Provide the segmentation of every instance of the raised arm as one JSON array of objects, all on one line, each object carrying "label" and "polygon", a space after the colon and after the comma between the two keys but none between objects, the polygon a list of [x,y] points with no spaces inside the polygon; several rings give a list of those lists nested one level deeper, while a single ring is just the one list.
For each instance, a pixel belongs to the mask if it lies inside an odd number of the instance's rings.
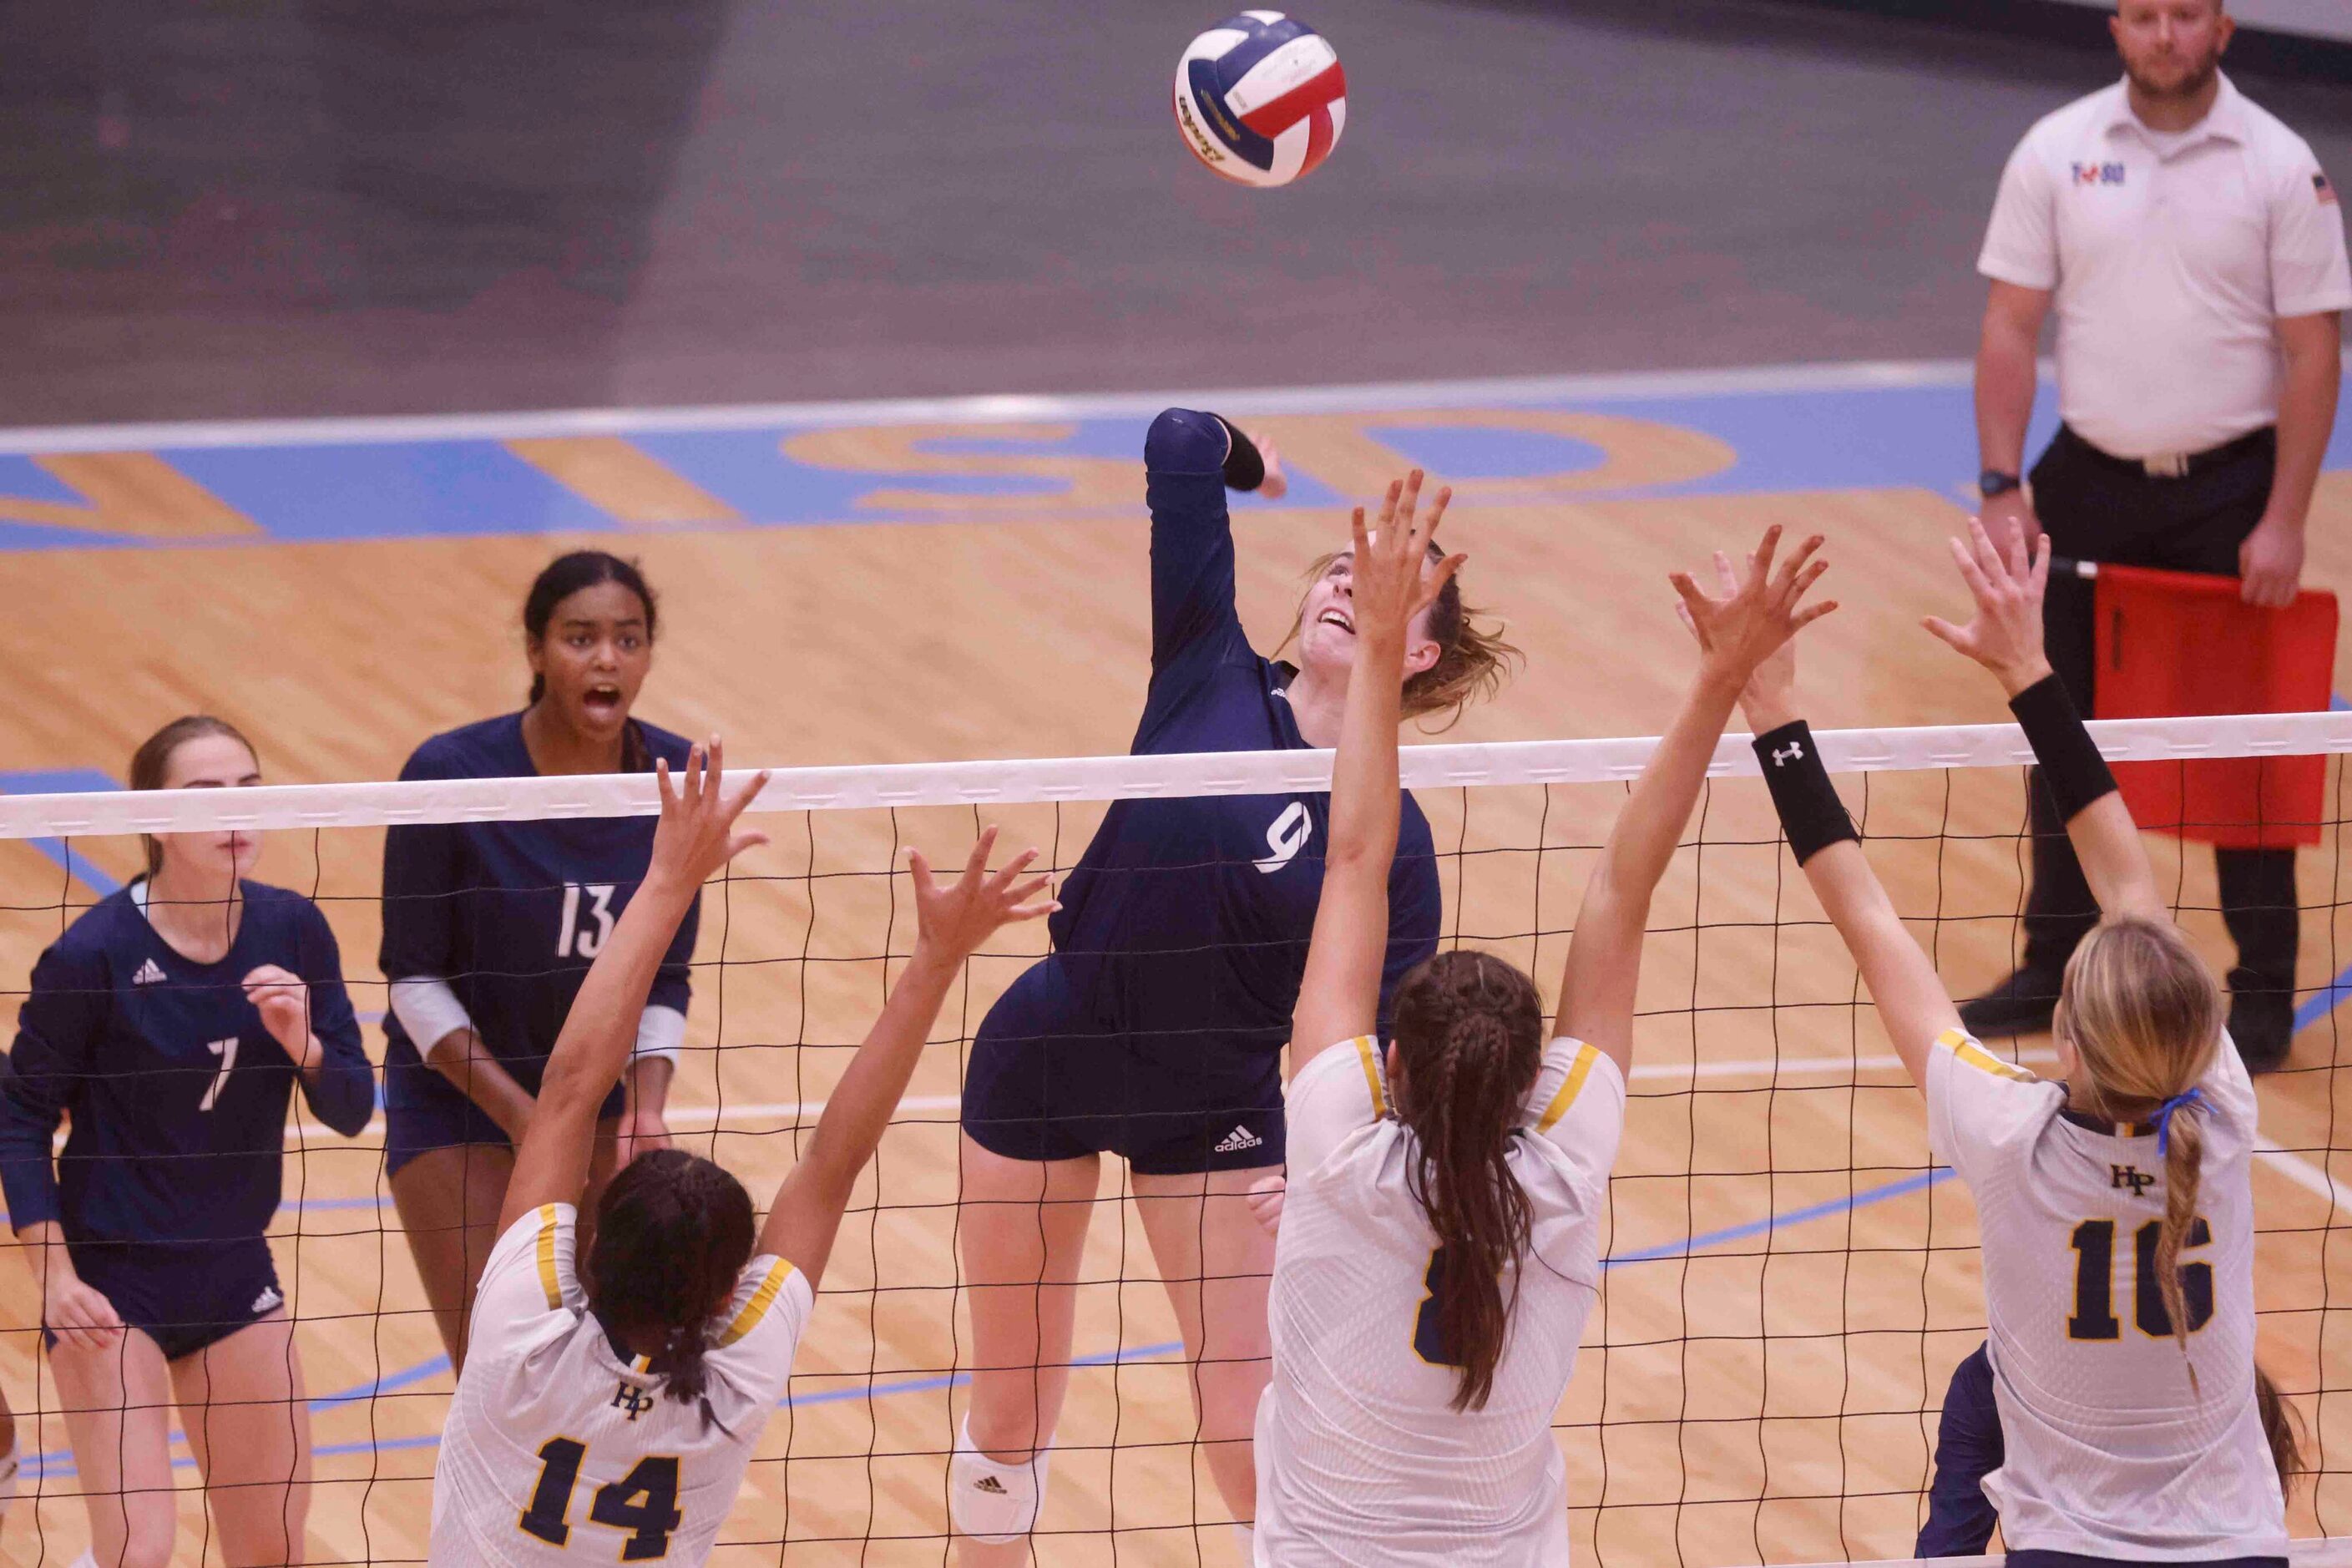
[{"label": "raised arm", "polygon": [[1679,842],[1724,726],[1751,673],[1803,626],[1835,609],[1834,601],[1800,608],[1804,595],[1827,566],[1822,561],[1808,563],[1822,539],[1812,536],[1776,570],[1773,562],[1781,530],[1768,529],[1741,582],[1734,582],[1727,559],[1716,557],[1725,597],[1706,597],[1685,573],[1670,578],[1683,600],[1681,614],[1702,643],[1702,659],[1693,685],[1618,816],[1606,847],[1588,882],[1563,969],[1555,1032],[1593,1046],[1631,1071],[1633,1021],[1645,927],[1652,896]]},{"label": "raised arm", "polygon": [[1425,519],[1416,516],[1422,474],[1418,468],[1389,489],[1376,534],[1368,534],[1362,508],[1355,510],[1349,589],[1356,642],[1335,765],[1324,876],[1293,1025],[1290,1068],[1294,1077],[1325,1048],[1372,1032],[1377,1024],[1380,992],[1390,934],[1388,887],[1399,831],[1398,732],[1408,630],[1414,616],[1431,603],[1465,558],[1453,555],[1430,563],[1426,557],[1452,492],[1441,489]]},{"label": "raised arm", "polygon": [[1956,563],[1975,600],[1977,615],[1965,627],[1931,616],[1923,623],[1933,635],[1991,671],[2000,681],[2042,767],[2040,786],[2053,790],[2089,886],[2104,912],[2169,919],[2141,839],[2111,773],[2043,653],[2042,607],[2050,562],[2046,538],[1998,549],[1979,521],[1971,518],[1969,541],[1950,543]]},{"label": "raised arm", "polygon": [[1758,668],[1740,700],[1755,738],[1755,748],[1793,855],[1855,962],[1897,1054],[1916,1085],[1925,1088],[1927,1054],[1937,1037],[1959,1025],[1958,1014],[1932,963],[1895,912],[1869,862],[1817,752],[1796,693],[1793,647],[1787,647]]},{"label": "raised arm", "polygon": [[1225,489],[1259,490],[1278,499],[1286,486],[1279,466],[1237,427],[1214,414],[1171,408],[1155,417],[1146,439],[1147,501],[1151,518],[1152,668],[1158,672],[1185,647],[1222,630],[1240,631],[1234,606],[1234,550]]},{"label": "raised arm", "polygon": [[722,787],[723,751],[717,739],[691,749],[681,778],[674,783],[665,762],[656,766],[662,811],[646,876],[581,984],[546,1066],[538,1099],[519,1147],[498,1226],[502,1235],[522,1215],[549,1203],[576,1204],[586,1184],[596,1113],[628,1062],[649,988],[672,938],[705,880],[741,851],[766,841],[764,834],[734,831],[736,819],[768,780],[764,772],[730,795]]},{"label": "raised arm", "polygon": [[1059,906],[1051,901],[1029,902],[1050,880],[1045,875],[1023,878],[1037,851],[1025,849],[997,873],[986,869],[997,833],[992,826],[980,836],[957,882],[942,890],[919,851],[908,851],[919,924],[914,951],[871,1029],[829,1097],[805,1152],[781,1185],[760,1234],[759,1252],[782,1257],[806,1277],[813,1289],[819,1283],[856,1183],[872,1157],[907,1088],[949,988],[978,945],[1006,923],[1039,918]]}]

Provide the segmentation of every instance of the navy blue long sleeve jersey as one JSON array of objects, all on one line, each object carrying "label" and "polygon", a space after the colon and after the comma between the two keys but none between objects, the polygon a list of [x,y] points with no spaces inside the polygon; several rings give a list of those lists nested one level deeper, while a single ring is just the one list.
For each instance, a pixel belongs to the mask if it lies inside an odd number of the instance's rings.
[{"label": "navy blue long sleeve jersey", "polygon": [[[226,1240],[262,1236],[280,1203],[287,1109],[298,1079],[313,1114],[347,1137],[364,1128],[374,1106],[373,1078],[341,973],[338,946],[322,915],[304,896],[248,880],[238,930],[228,952],[217,963],[194,963],[163,941],[135,900],[136,882],[88,910],[37,959],[0,1090],[0,1178],[14,1228],[58,1220],[69,1242]],[[302,1076],[241,990],[243,976],[264,963],[281,966],[309,983],[311,1026],[325,1053],[316,1082]],[[53,1167],[50,1142],[61,1119],[70,1119],[70,1133]]]},{"label": "navy blue long sleeve jersey", "polygon": [[[1328,794],[1125,800],[1115,803],[1063,888],[1050,933],[1082,994],[1092,994],[1150,1034],[1211,1032],[1276,1048],[1286,1041],[1320,892],[1328,823]],[[1213,416],[1163,414],[1147,443],[1147,494],[1151,518],[1152,672],[1145,709],[1130,749],[1137,754],[1307,749],[1284,692],[1294,671],[1257,655],[1235,614],[1234,549],[1222,470],[1224,434]],[[1436,949],[1443,904],[1427,818],[1407,794],[1390,884],[1391,937],[1381,1001],[1383,1020],[1396,982]]]},{"label": "navy blue long sleeve jersey", "polygon": [[[399,826],[385,834],[381,967],[388,982],[421,976],[446,981],[465,1008],[486,1048],[527,1091],[537,1093],[545,1063],[585,973],[648,869],[656,818],[646,816]],[[403,780],[526,777],[536,773],[522,736],[520,713],[510,713],[436,735],[416,749],[402,770]],[[651,989],[647,1004],[687,1011],[699,908],[698,897],[672,942]],[[412,1041],[395,1015],[386,1018],[386,1068],[417,1066],[433,1041]],[[681,769],[690,746],[683,737],[639,723],[646,754]]]}]

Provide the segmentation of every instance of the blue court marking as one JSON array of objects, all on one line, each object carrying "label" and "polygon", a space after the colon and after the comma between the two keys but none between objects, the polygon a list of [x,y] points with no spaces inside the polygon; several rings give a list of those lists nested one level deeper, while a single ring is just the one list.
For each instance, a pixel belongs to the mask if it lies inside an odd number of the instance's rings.
[{"label": "blue court marking", "polygon": [[1704,1234],[1685,1240],[1611,1256],[1601,1261],[1604,1271],[1627,1265],[1685,1257],[1693,1252],[1769,1233],[1782,1226],[1830,1217],[1874,1204],[1929,1189],[1956,1174],[1949,1167],[1939,1167],[1845,1196]]},{"label": "blue court marking", "polygon": [[[1695,1236],[1684,1240],[1603,1259],[1603,1268],[1665,1259],[1751,1237],[1782,1226],[1806,1223],[1925,1190],[1951,1176],[1952,1171],[1939,1167],[1841,1198]],[[797,1408],[947,1389],[968,1384],[968,1372],[923,1375],[803,1394],[788,1394],[779,1405]],[[449,1369],[446,1356],[436,1356],[411,1367],[336,1394],[315,1397],[309,1402],[313,1412],[411,1385]],[[373,1439],[318,1446],[313,1454],[320,1458],[425,1448],[438,1445],[438,1435]],[[1074,1357],[1074,1367],[1093,1367],[1158,1359],[1181,1352],[1181,1342],[1169,1342]],[[74,1476],[69,1451],[55,1451],[32,1457],[24,1462],[29,1478]],[[194,1468],[192,1456],[173,1458],[173,1468]],[[171,1441],[183,1444],[185,1436],[174,1431]]]},{"label": "blue court marking", "polygon": [[[0,793],[19,795],[107,792],[121,789],[121,784],[100,769],[0,770]],[[36,837],[25,841],[101,898],[118,890],[122,884],[92,864],[62,837]]]},{"label": "blue court marking", "polygon": [[[1381,406],[1314,418],[1351,420],[1357,433],[1454,478],[1558,482],[1562,497],[1623,499],[1908,488],[1962,500],[1974,477],[1972,394],[1964,379],[1945,384],[1734,386],[1660,395],[1496,392],[1483,406],[1497,414],[1551,411],[1637,420],[1715,437],[1734,454],[1727,468],[1696,479],[1597,491],[1583,487],[1601,452],[1569,436],[1475,423],[1476,409],[1439,386],[1381,389]],[[0,551],[72,547],[157,548],[307,541],[613,531],[628,525],[485,435],[320,439],[260,430],[244,446],[234,428],[173,447],[169,431],[125,432],[125,438],[163,442],[155,454],[257,525],[260,533],[159,537],[0,522]],[[1139,450],[1149,416],[1129,412],[1040,420],[1068,429],[1063,439],[991,435],[988,418],[932,419],[961,428],[917,441],[912,448],[948,472],[895,472],[884,457],[870,470],[822,467],[786,457],[786,443],[815,428],[786,411],[751,416],[716,409],[701,429],[686,412],[618,437],[738,514],[711,525],[793,526],[971,518],[965,499],[1021,499],[1023,520],[1140,515]],[[1006,472],[1005,457],[1119,464],[1118,502],[1073,501],[1071,475]],[[72,502],[79,498],[25,457],[0,454],[0,498]],[[1345,499],[1296,453],[1286,508],[1335,506]],[[2352,401],[2340,410],[2327,467],[2352,468]],[[2037,449],[2056,424],[2054,389],[2044,387],[2031,438]],[[904,433],[912,419],[878,408],[867,423],[824,427]],[[874,505],[878,493],[894,490],[934,497],[937,506]],[[1431,401],[1448,406],[1447,424],[1417,422],[1416,409]],[[1240,497],[1237,511],[1270,504]]]},{"label": "blue court marking", "polygon": [[288,448],[191,448],[171,453],[171,465],[258,524],[275,541],[298,541],[481,534],[526,534],[614,528],[615,521],[494,441],[432,441],[387,446],[362,444]]},{"label": "blue court marking", "polygon": [[[399,1390],[449,1370],[450,1363],[446,1355],[437,1355],[415,1365],[331,1394],[311,1397],[307,1403],[311,1413],[316,1413]],[[70,1449],[52,1451],[30,1457],[22,1463],[27,1478],[63,1478],[76,1475]],[[314,1449],[319,1454],[366,1451],[369,1447],[416,1447],[413,1440],[407,1443],[349,1444]],[[194,1462],[191,1456],[173,1459],[173,1468],[194,1468]],[[185,1443],[184,1431],[172,1431],[169,1441],[175,1446]]]}]

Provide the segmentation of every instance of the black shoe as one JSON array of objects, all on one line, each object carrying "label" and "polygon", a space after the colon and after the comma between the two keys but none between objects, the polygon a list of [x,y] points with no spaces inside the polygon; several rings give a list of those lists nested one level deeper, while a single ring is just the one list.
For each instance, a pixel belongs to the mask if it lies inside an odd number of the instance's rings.
[{"label": "black shoe", "polygon": [[1979,1038],[2003,1037],[2042,1032],[2050,1029],[2060,991],[2060,975],[2021,967],[1984,994],[1959,1005],[1960,1019],[1970,1033]]},{"label": "black shoe", "polygon": [[2293,1044],[2294,1003],[2291,990],[2279,989],[2246,970],[2233,970],[2230,976],[2231,994],[2228,1030],[2250,1074],[2259,1075],[2279,1069],[2284,1063]]}]

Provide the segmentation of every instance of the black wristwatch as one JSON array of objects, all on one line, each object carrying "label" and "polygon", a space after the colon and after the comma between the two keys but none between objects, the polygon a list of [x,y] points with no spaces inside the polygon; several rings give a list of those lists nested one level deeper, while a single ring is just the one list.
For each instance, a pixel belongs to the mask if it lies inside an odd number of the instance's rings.
[{"label": "black wristwatch", "polygon": [[2022,488],[2020,475],[1987,468],[1979,472],[1979,486],[1982,498],[1988,500]]}]

